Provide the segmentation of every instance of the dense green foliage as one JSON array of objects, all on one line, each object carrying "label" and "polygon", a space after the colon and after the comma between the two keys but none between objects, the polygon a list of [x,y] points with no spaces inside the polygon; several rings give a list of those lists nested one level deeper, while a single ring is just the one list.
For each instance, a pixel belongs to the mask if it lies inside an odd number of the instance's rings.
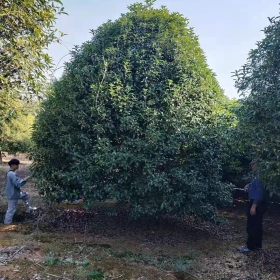
[{"label": "dense green foliage", "polygon": [[43,93],[48,84],[46,81],[47,70],[51,69],[51,59],[45,52],[49,44],[59,39],[56,34],[56,30],[53,25],[55,22],[57,14],[64,13],[61,0],[6,0],[0,2],[0,150],[4,150],[12,153],[22,151],[26,151],[30,145],[30,136],[31,132],[30,125],[32,121],[32,115],[26,116],[26,105],[22,110],[22,100],[35,100]]},{"label": "dense green foliage", "polygon": [[243,145],[246,146],[251,158],[255,158],[260,161],[261,175],[266,182],[266,186],[271,194],[275,194],[280,195],[280,96],[280,82],[279,78],[280,64],[280,44],[279,40],[280,30],[280,17],[270,18],[270,25],[264,29],[265,38],[261,41],[257,43],[257,47],[250,51],[247,62],[242,69],[236,72],[236,85],[243,96],[239,113],[240,122],[240,129],[243,133]]},{"label": "dense green foliage", "polygon": [[224,128],[231,116],[218,117],[222,104],[226,100],[212,72],[207,65],[205,57],[192,28],[188,27],[188,20],[177,13],[171,13],[164,7],[157,9],[152,8],[153,1],[146,1],[146,5],[137,3],[129,7],[129,11],[114,22],[109,21],[93,31],[93,39],[72,51],[72,59],[66,66],[63,77],[53,85],[53,91],[42,105],[42,109],[36,121],[33,139],[36,145],[33,154],[34,161],[33,170],[41,192],[53,201],[72,197],[79,193],[85,195],[88,203],[110,197],[120,203],[129,203],[132,216],[136,217],[144,214],[155,215],[166,213],[181,215],[187,213],[207,219],[216,220],[216,207],[223,206],[231,202],[231,190],[229,185],[222,182],[223,164],[228,161],[228,149],[227,136],[223,136]]},{"label": "dense green foliage", "polygon": [[[0,130],[0,152],[3,151],[13,154],[20,152],[27,152],[31,149],[32,143],[31,138],[32,126],[34,121],[35,115],[35,111],[36,104],[28,104],[22,101],[17,101],[11,100],[10,104],[13,108],[13,114],[7,121],[2,123]],[[0,163],[2,159],[0,155]]]},{"label": "dense green foliage", "polygon": [[241,126],[237,116],[240,109],[240,102],[236,100],[225,100],[222,107],[216,111],[217,120],[216,121],[220,127],[220,131],[219,136],[222,142],[226,147],[226,151],[222,165],[223,173],[222,181],[224,182],[231,183],[239,187],[244,187],[248,182],[251,178],[249,164],[251,160],[250,155],[248,151],[248,144],[246,144],[242,141],[244,134]]},{"label": "dense green foliage", "polygon": [[62,2],[58,0],[6,0],[0,2],[0,85],[1,97],[5,94],[9,94],[16,89],[18,91],[24,90],[25,94],[39,93],[41,88],[45,83],[45,71],[51,66],[51,58],[44,52],[50,43],[57,40],[56,31],[53,25],[56,19],[56,15],[63,12]]}]

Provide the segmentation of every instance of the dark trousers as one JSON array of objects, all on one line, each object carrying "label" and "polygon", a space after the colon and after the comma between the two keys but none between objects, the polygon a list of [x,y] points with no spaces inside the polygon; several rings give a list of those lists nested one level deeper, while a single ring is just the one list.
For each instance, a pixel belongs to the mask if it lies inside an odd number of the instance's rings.
[{"label": "dark trousers", "polygon": [[262,248],[263,225],[263,217],[266,211],[267,207],[266,202],[262,202],[257,206],[256,211],[256,215],[252,216],[250,213],[251,206],[253,205],[253,200],[249,200],[251,201],[248,203],[247,212],[247,234],[248,232],[247,247],[248,249],[253,250]]}]

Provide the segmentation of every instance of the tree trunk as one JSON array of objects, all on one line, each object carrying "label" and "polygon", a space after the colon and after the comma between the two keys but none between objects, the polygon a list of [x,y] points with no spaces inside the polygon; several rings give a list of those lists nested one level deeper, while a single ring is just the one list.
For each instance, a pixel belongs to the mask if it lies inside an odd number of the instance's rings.
[{"label": "tree trunk", "polygon": [[0,164],[2,164],[3,163],[2,152],[0,149]]}]

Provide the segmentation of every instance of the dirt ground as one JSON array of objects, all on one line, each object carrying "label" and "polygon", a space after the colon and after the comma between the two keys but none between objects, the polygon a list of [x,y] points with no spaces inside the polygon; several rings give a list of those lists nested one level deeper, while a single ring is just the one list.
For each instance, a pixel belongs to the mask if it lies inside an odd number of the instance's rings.
[{"label": "dirt ground", "polygon": [[[90,211],[85,211],[82,204],[74,205],[55,205],[51,208],[45,205],[35,189],[35,183],[31,181],[25,187],[30,194],[32,205],[42,207],[34,214],[25,214],[23,206],[19,201],[18,210],[14,217],[14,224],[7,226],[0,223],[0,280],[12,279],[16,280],[61,279],[71,279],[78,280],[89,279],[100,280],[104,279],[111,280],[115,279],[126,280],[177,280],[193,280],[197,279],[208,280],[273,280],[280,279],[280,205],[270,205],[264,224],[264,250],[247,254],[240,254],[235,248],[244,244],[246,237],[245,227],[244,202],[235,201],[233,206],[222,211],[221,214],[228,219],[229,224],[218,228],[210,224],[197,222],[187,217],[181,220],[170,217],[164,217],[157,221],[145,219],[138,221],[131,221],[125,211],[121,211],[116,215],[113,202],[99,203]],[[22,157],[23,162],[18,173],[22,177],[27,175],[30,162]],[[7,201],[0,196],[0,218],[2,222],[5,213]],[[4,179],[7,165],[3,163],[0,167],[0,185],[4,186]],[[6,162],[10,157],[4,159]]]}]

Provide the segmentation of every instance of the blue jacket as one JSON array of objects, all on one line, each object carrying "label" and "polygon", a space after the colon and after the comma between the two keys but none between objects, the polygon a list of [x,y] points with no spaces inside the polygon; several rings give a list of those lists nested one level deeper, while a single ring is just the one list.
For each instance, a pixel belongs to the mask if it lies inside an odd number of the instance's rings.
[{"label": "blue jacket", "polygon": [[20,179],[16,172],[12,171],[14,170],[9,170],[6,177],[5,188],[5,194],[8,199],[18,199],[20,198],[21,188],[27,181],[27,179]]},{"label": "blue jacket", "polygon": [[254,200],[254,202],[253,203],[257,205],[264,200],[265,200],[264,192],[264,188],[263,184],[260,179],[256,176],[252,182],[252,183],[249,184],[248,195],[250,200]]}]

